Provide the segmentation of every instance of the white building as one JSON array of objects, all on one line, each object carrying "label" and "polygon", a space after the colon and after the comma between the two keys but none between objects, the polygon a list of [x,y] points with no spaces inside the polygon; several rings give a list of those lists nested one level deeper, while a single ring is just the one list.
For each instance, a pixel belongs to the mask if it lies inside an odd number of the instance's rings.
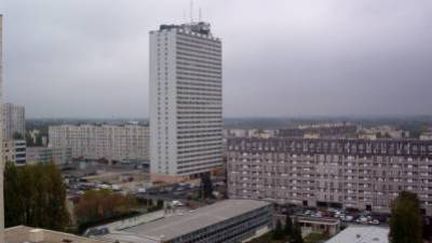
[{"label": "white building", "polygon": [[189,176],[195,176],[221,166],[222,146],[222,58],[221,40],[213,36],[210,31],[210,25],[205,22],[177,25],[161,25],[159,30],[150,32],[150,133],[151,171],[153,175],[163,175],[184,177]]},{"label": "white building", "polygon": [[386,243],[390,242],[388,238],[389,232],[389,228],[374,226],[350,226],[338,234],[330,239],[325,243],[364,243],[368,242],[379,243]]},{"label": "white building", "polygon": [[134,125],[125,125],[121,126],[111,125],[59,125],[59,126],[49,126],[49,147],[56,148],[71,148],[73,158],[79,158],[96,160],[97,159],[104,159],[118,161],[128,161],[135,160],[148,161],[149,157],[148,149],[149,145],[149,130],[148,126]]},{"label": "white building", "polygon": [[[4,161],[3,154],[0,154],[0,242],[4,242],[4,212],[3,193],[3,177]],[[3,58],[2,49],[3,44],[2,42],[3,38],[2,37],[2,17],[3,17],[0,13],[0,107],[2,104],[2,96],[3,90],[2,92],[3,76],[3,67],[2,56]],[[0,129],[0,141],[3,141],[3,129]],[[1,111],[0,113],[0,123],[4,122],[3,121],[3,115]],[[0,153],[3,153],[2,149],[0,149]],[[3,124],[0,124],[1,128]]]},{"label": "white building", "polygon": [[28,164],[39,163],[48,163],[52,162],[58,165],[62,165],[70,163],[72,160],[72,149],[69,147],[46,147],[40,146],[38,147],[27,147],[26,154],[26,161]]},{"label": "white building", "polygon": [[24,139],[25,135],[25,110],[24,106],[17,105],[10,103],[5,103],[2,105],[3,119],[4,139],[12,139],[14,138],[14,134],[19,133]]},{"label": "white building", "polygon": [[15,165],[25,165],[26,163],[26,149],[27,149],[25,140],[3,140],[3,158],[5,162],[9,161],[15,163]]}]

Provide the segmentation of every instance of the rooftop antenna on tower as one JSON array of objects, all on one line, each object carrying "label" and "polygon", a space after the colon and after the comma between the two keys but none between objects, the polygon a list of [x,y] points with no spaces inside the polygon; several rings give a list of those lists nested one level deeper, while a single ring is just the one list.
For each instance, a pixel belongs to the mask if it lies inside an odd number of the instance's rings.
[{"label": "rooftop antenna on tower", "polygon": [[193,20],[193,0],[190,0],[190,21],[192,24]]},{"label": "rooftop antenna on tower", "polygon": [[198,21],[201,22],[202,20],[202,11],[200,6],[199,11],[199,16]]}]

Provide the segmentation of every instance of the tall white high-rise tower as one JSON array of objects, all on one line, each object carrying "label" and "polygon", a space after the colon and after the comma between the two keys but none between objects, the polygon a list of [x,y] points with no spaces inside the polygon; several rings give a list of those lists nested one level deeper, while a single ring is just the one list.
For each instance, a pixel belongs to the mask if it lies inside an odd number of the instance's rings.
[{"label": "tall white high-rise tower", "polygon": [[[3,154],[3,149],[0,149],[0,242],[4,242],[4,207],[3,186],[3,171],[4,167]],[[3,17],[0,13],[0,108],[2,103],[2,97],[3,69],[2,56],[3,58],[2,47],[3,44],[2,39],[2,35]],[[3,145],[3,134],[2,136],[3,129],[0,129],[0,140],[2,147]],[[0,112],[0,127],[2,127],[2,120],[3,122],[2,112]]]},{"label": "tall white high-rise tower", "polygon": [[222,53],[221,40],[211,34],[209,23],[201,22],[178,25],[161,25],[158,31],[150,31],[150,144],[151,172],[155,175],[184,176],[196,176],[209,171],[221,165],[222,151]]}]

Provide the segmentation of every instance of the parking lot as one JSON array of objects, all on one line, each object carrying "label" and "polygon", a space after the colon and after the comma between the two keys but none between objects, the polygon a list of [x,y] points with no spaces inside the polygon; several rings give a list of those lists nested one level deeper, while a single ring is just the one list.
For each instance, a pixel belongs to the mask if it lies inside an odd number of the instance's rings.
[{"label": "parking lot", "polygon": [[[319,218],[333,218],[338,219],[347,224],[377,225],[387,225],[390,214],[372,212],[364,210],[365,211],[351,209],[329,208],[316,208],[290,207],[291,214],[301,216],[305,216]],[[282,213],[284,210],[282,207]]]}]

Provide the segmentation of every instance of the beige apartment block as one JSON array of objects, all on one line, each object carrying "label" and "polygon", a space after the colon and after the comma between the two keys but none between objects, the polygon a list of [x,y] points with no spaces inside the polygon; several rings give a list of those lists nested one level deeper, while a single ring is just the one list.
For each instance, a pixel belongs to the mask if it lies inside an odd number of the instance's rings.
[{"label": "beige apartment block", "polygon": [[228,153],[228,188],[230,198],[264,199],[274,201],[283,204],[293,204],[307,206],[325,206],[365,209],[381,212],[389,212],[392,200],[403,190],[417,193],[421,203],[421,207],[428,215],[432,215],[432,141],[408,140],[381,140],[278,138],[265,139],[253,138],[230,138],[227,145]]},{"label": "beige apartment block", "polygon": [[149,130],[148,126],[136,125],[124,125],[120,126],[114,125],[93,125],[87,124],[85,125],[62,125],[49,127],[49,147],[54,148],[71,148],[72,152],[72,158],[79,158],[96,160],[101,159],[113,160],[118,161],[149,160]]}]

